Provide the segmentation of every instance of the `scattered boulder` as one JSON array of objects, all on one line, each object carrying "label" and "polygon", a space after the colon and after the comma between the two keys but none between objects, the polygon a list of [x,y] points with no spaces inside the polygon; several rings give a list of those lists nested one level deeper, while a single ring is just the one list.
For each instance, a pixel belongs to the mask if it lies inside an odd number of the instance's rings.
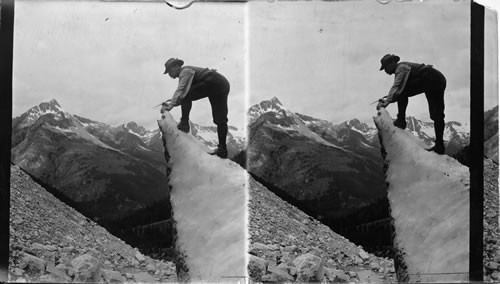
[{"label": "scattered boulder", "polygon": [[72,246],[67,246],[69,247],[65,247],[61,249],[61,252],[67,253],[71,253],[75,251],[75,248]]},{"label": "scattered boulder", "polygon": [[37,250],[42,251],[46,250],[46,247],[44,245],[37,243],[33,243],[31,246],[31,250],[35,251]]},{"label": "scattered boulder", "polygon": [[272,245],[269,245],[267,246],[269,250],[276,251],[274,250],[279,250],[279,247],[276,245],[270,244]]},{"label": "scattered boulder", "polygon": [[368,253],[367,253],[363,250],[362,249],[359,251],[359,255],[358,253],[359,257],[363,260],[365,260],[369,259],[369,257]]},{"label": "scattered boulder", "polygon": [[24,254],[22,258],[22,262],[20,266],[21,270],[26,268],[32,272],[39,273],[44,273],[45,271],[46,263],[47,262],[42,259],[32,255],[25,253]]},{"label": "scattered boulder", "polygon": [[71,264],[75,270],[75,281],[80,282],[98,282],[101,277],[101,265],[99,260],[88,254],[84,254],[74,259]]},{"label": "scattered boulder", "polygon": [[268,246],[264,244],[257,242],[250,245],[250,251],[255,250],[268,250]]},{"label": "scattered boulder", "polygon": [[344,283],[349,282],[351,277],[343,271],[336,269],[324,267],[324,273],[326,277],[326,281],[327,280],[330,282],[340,283]]},{"label": "scattered boulder", "polygon": [[99,258],[100,254],[96,249],[92,248],[90,248],[86,253],[91,255],[92,256],[96,258]]},{"label": "scattered boulder", "polygon": [[25,271],[22,269],[16,268],[13,270],[13,274],[17,276],[19,276],[23,275]]},{"label": "scattered boulder", "polygon": [[47,245],[45,246],[46,250],[51,251],[56,251],[58,250],[57,246],[51,245]]},{"label": "scattered boulder", "polygon": [[363,263],[363,261],[360,257],[356,256],[353,256],[353,260],[354,264],[358,265]]},{"label": "scattered boulder", "polygon": [[128,258],[129,263],[130,265],[135,267],[140,265],[140,262],[134,258],[130,257],[132,258]]},{"label": "scattered boulder", "polygon": [[150,272],[155,272],[156,269],[154,265],[152,264],[147,264],[146,267],[147,271]]},{"label": "scattered boulder", "polygon": [[498,270],[499,268],[499,264],[495,262],[489,262],[486,264],[486,268],[492,270]]},{"label": "scattered boulder", "polygon": [[72,279],[63,271],[59,269],[52,264],[48,264],[46,268],[46,271],[55,278],[63,281],[64,282],[70,282]]},{"label": "scattered boulder", "polygon": [[278,265],[278,252],[276,251],[265,251],[263,255],[264,259],[268,261],[269,265],[273,265],[276,266]]},{"label": "scattered boulder", "polygon": [[[324,269],[324,273],[325,277],[328,282],[334,282],[336,279],[337,274],[341,271],[338,270],[333,268],[325,267]],[[339,282],[338,280],[337,282]]]},{"label": "scattered boulder", "polygon": [[154,282],[158,282],[155,277],[151,276],[149,273],[145,272],[141,272],[133,275],[135,280],[135,281],[139,282],[150,283]]},{"label": "scattered boulder", "polygon": [[297,281],[306,282],[318,281],[322,281],[324,277],[323,265],[321,258],[309,253],[300,256],[296,258],[293,262],[297,270]]},{"label": "scattered boulder", "polygon": [[292,246],[287,246],[283,248],[283,252],[289,252],[291,253],[296,252],[298,251],[298,247],[295,245],[290,245]]},{"label": "scattered boulder", "polygon": [[277,278],[276,279],[276,275],[272,274],[269,274],[262,276],[261,281],[267,283],[274,283],[279,282]]},{"label": "scattered boulder", "polygon": [[359,275],[357,273],[352,271],[348,271],[347,274],[352,278],[356,277]]},{"label": "scattered boulder", "polygon": [[250,254],[249,257],[248,273],[251,278],[257,281],[259,281],[263,280],[262,278],[266,273],[268,264],[266,260]]},{"label": "scattered boulder", "polygon": [[125,277],[122,276],[121,273],[120,273],[116,271],[103,269],[102,271],[102,275],[107,283],[122,283],[126,281]]},{"label": "scattered boulder", "polygon": [[269,266],[267,270],[274,276],[277,282],[293,281],[295,279],[285,271],[275,266]]},{"label": "scattered boulder", "polygon": [[71,277],[75,275],[75,271],[74,268],[71,267],[61,263],[54,267],[58,270]]},{"label": "scattered boulder", "polygon": [[51,274],[47,274],[40,276],[39,280],[43,283],[59,283],[63,282],[55,276]]},{"label": "scattered boulder", "polygon": [[137,252],[135,256],[136,259],[140,262],[141,262],[145,261],[145,257],[139,252]]},{"label": "scattered boulder", "polygon": [[294,258],[287,252],[283,252],[280,258],[279,259],[279,263],[282,264],[293,265],[293,260]]},{"label": "scattered boulder", "polygon": [[371,264],[370,262],[370,268],[373,270],[378,270],[380,269],[380,265],[376,262],[372,262]]},{"label": "scattered boulder", "polygon": [[277,268],[282,270],[288,273],[289,275],[294,276],[297,274],[297,270],[293,265],[289,265],[285,263],[282,263],[278,265]]},{"label": "scattered boulder", "polygon": [[368,270],[364,270],[362,271],[358,271],[358,277],[361,283],[380,283],[381,281],[380,277],[375,273],[372,271]]}]

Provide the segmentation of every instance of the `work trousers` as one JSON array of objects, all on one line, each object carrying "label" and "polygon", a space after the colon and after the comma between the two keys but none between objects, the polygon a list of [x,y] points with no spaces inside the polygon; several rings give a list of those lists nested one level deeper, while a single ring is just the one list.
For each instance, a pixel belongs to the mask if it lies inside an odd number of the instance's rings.
[{"label": "work trousers", "polygon": [[192,102],[200,99],[208,97],[211,105],[213,122],[217,125],[217,130],[219,143],[219,147],[226,149],[226,140],[228,129],[227,123],[228,121],[228,107],[227,102],[230,89],[230,85],[227,79],[222,75],[215,71],[207,76],[203,81],[192,84],[186,96],[181,103],[181,112],[182,114],[181,121],[188,122],[189,120],[189,116],[192,106]]},{"label": "work trousers", "polygon": [[442,142],[444,127],[444,120],[445,116],[444,112],[445,108],[444,98],[444,94],[446,87],[446,79],[441,72],[433,68],[429,68],[421,73],[420,77],[408,81],[397,102],[398,106],[398,118],[404,119],[406,115],[406,110],[408,103],[408,98],[425,92],[425,94],[428,104],[430,116],[434,123],[436,134],[436,141]]}]

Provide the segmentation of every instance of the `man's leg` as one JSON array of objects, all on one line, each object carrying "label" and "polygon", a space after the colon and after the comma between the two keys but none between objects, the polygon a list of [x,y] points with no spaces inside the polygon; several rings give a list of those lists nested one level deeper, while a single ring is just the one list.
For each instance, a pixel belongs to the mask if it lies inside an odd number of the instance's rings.
[{"label": "man's leg", "polygon": [[406,128],[406,111],[408,103],[408,97],[403,94],[402,93],[400,98],[399,98],[397,102],[398,106],[398,110],[397,119],[394,121],[394,125],[399,128],[404,129]]},{"label": "man's leg", "polygon": [[219,141],[218,147],[222,149],[226,149],[227,151],[227,146],[226,144],[228,129],[227,123],[218,123],[217,126],[218,141]]},{"label": "man's leg", "polygon": [[434,122],[435,136],[435,146],[429,150],[431,150],[439,154],[444,154],[445,150],[443,136],[444,135],[445,123],[444,119],[445,117],[444,111],[445,107],[444,102],[444,89],[442,90],[437,90],[426,92],[426,97],[428,101],[430,116]]},{"label": "man's leg", "polygon": [[216,98],[210,96],[209,99],[211,104],[212,110],[213,121],[217,126],[218,142],[218,146],[216,150],[210,154],[216,155],[222,158],[227,158],[228,153],[227,152],[227,145],[226,143],[228,130],[227,121],[228,121],[227,116],[228,111],[227,106],[227,96],[224,98]]},{"label": "man's leg", "polygon": [[181,117],[180,121],[178,125],[178,129],[184,132],[188,133],[190,129],[189,120],[189,116],[192,106],[192,101],[188,98],[186,98],[182,101],[181,106]]},{"label": "man's leg", "polygon": [[216,94],[209,96],[209,100],[211,105],[212,111],[213,121],[217,126],[217,131],[219,143],[216,151],[212,153],[222,158],[227,158],[227,147],[226,142],[228,130],[228,124],[227,126],[228,118],[228,109],[227,102],[229,90],[229,84],[226,79],[221,76],[220,81],[216,89]]},{"label": "man's leg", "polygon": [[207,97],[209,93],[206,84],[201,84],[199,83],[195,85],[192,85],[188,93],[181,103],[181,117],[180,121],[178,125],[178,129],[184,132],[188,133],[190,129],[189,119],[190,113],[192,106],[192,102],[203,98]]}]

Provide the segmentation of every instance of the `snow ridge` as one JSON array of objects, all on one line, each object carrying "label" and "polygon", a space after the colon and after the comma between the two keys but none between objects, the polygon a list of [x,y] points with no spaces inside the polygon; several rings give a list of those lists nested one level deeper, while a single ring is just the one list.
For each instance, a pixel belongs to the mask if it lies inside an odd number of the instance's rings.
[{"label": "snow ridge", "polygon": [[413,282],[454,281],[467,281],[469,265],[469,177],[468,168],[462,165],[456,160],[444,155],[440,155],[426,151],[413,135],[393,126],[393,121],[386,109],[381,109],[378,115],[374,119],[382,139],[381,143],[386,151],[385,161],[388,166],[386,173],[386,180],[389,184],[388,193],[396,235],[394,241],[398,250],[403,253],[402,258],[407,267],[405,271],[398,271],[398,280]]},{"label": "snow ridge", "polygon": [[230,281],[241,280],[248,275],[246,254],[247,242],[246,238],[247,232],[246,220],[247,220],[246,172],[234,162],[209,155],[202,150],[195,138],[190,134],[186,134],[178,131],[173,117],[167,112],[163,119],[158,122],[166,143],[166,149],[170,155],[169,164],[172,170],[170,175],[171,195],[171,201],[177,232],[177,240],[176,247],[180,255],[186,255],[184,261],[188,269],[189,280],[218,281]]}]

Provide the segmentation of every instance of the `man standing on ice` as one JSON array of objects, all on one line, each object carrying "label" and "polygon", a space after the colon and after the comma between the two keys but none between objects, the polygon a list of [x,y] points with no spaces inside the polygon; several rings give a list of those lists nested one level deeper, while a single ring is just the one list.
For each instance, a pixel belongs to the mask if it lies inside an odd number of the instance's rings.
[{"label": "man standing on ice", "polygon": [[189,120],[189,116],[193,101],[208,97],[211,105],[213,121],[217,126],[217,131],[219,143],[217,149],[209,154],[216,155],[222,158],[227,158],[228,154],[226,144],[226,140],[228,129],[227,124],[228,120],[227,116],[228,112],[227,100],[230,89],[230,85],[227,79],[222,75],[213,69],[203,68],[191,66],[183,66],[184,61],[176,58],[170,58],[165,64],[165,70],[164,74],[168,73],[171,78],[179,78],[178,86],[172,98],[163,103],[161,112],[169,111],[176,106],[181,105],[181,118],[177,128],[182,131],[188,133],[190,129]]},{"label": "man standing on ice", "polygon": [[387,96],[380,99],[377,108],[386,107],[391,103],[398,102],[398,111],[397,118],[394,122],[394,125],[402,129],[406,129],[406,110],[408,103],[408,98],[425,92],[429,107],[430,117],[434,121],[435,137],[436,135],[435,144],[429,151],[433,151],[439,154],[444,154],[445,150],[443,136],[445,124],[444,120],[445,114],[444,93],[446,86],[446,79],[443,74],[431,65],[422,64],[407,62],[399,62],[400,57],[392,54],[386,54],[381,60],[381,65],[380,70],[384,70],[389,75],[395,74],[395,78],[394,83]]}]

